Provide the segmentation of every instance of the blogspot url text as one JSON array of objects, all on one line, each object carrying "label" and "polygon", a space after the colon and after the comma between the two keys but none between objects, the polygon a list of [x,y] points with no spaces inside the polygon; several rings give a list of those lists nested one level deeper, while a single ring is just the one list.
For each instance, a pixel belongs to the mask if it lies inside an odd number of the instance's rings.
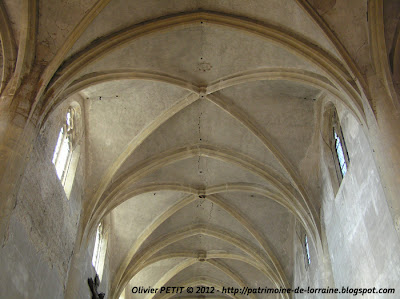
[{"label": "blogspot url text", "polygon": [[374,287],[370,288],[356,288],[345,286],[338,288],[316,288],[310,287],[304,288],[300,287],[294,288],[274,288],[260,287],[256,288],[246,287],[239,288],[233,287],[224,287],[218,288],[205,286],[187,287],[180,286],[156,288],[139,286],[132,287],[132,293],[137,294],[153,294],[157,293],[164,294],[180,294],[186,292],[186,293],[205,294],[218,294],[218,293],[235,295],[239,294],[243,295],[260,294],[352,294],[353,296],[371,294],[395,294],[395,288],[378,288]]}]

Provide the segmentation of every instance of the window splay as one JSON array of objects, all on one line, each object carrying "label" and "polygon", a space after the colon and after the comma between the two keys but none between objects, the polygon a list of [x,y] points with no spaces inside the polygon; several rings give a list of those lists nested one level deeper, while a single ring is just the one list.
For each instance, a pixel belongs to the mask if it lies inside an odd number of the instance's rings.
[{"label": "window splay", "polygon": [[72,147],[74,139],[74,113],[72,108],[69,108],[66,116],[64,125],[61,128],[58,137],[57,143],[54,152],[52,162],[55,166],[57,175],[64,186],[66,176],[69,166],[71,160],[72,152]]}]

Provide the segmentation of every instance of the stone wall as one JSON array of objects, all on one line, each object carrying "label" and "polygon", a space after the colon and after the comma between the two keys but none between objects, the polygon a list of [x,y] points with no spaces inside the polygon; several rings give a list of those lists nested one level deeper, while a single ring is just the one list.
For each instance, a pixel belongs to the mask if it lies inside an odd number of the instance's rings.
[{"label": "stone wall", "polygon": [[[342,113],[341,118],[341,123],[350,159],[348,170],[335,197],[332,194],[323,199],[323,206],[324,222],[335,283],[338,288],[344,286],[370,288],[396,288],[396,292],[400,291],[400,244],[380,180],[379,176],[369,143],[361,127],[350,114]],[[389,296],[377,295],[363,296],[367,298],[397,298],[398,294]],[[344,296],[340,298],[351,298],[351,295]]]},{"label": "stone wall", "polygon": [[[293,244],[294,256],[295,260],[294,267],[294,279],[292,285],[292,289],[307,289],[308,287],[317,288],[321,288],[327,285],[327,274],[324,267],[323,257],[318,255],[316,249],[313,244],[312,240],[308,239],[310,258],[311,262],[309,264],[307,259],[305,245],[305,237],[306,233],[299,222],[296,222],[295,229],[295,236]],[[310,295],[303,295],[296,293],[292,298],[322,298],[318,295],[316,296]],[[329,298],[333,299],[336,297],[331,297]]]},{"label": "stone wall", "polygon": [[[322,187],[320,196],[321,204],[322,239],[325,252],[321,256],[317,256],[314,246],[310,245],[312,263],[309,267],[305,265],[304,239],[301,228],[296,229],[298,237],[295,241],[294,247],[296,260],[293,286],[329,287],[373,288],[395,288],[397,293],[400,291],[400,244],[373,156],[373,151],[361,126],[351,115],[338,109],[342,129],[350,159],[348,171],[339,186],[336,181],[331,151],[327,150],[321,152],[320,178]],[[362,298],[397,298],[399,294],[389,295],[367,294]],[[299,295],[294,298],[323,298],[323,295]],[[354,298],[354,294],[340,294],[336,298]],[[326,140],[321,140],[321,147],[328,147]],[[335,295],[327,295],[326,298],[335,298]]]},{"label": "stone wall", "polygon": [[[60,121],[64,116],[69,103],[65,103],[55,111],[48,120],[38,136],[29,157],[26,169],[20,186],[16,205],[11,218],[8,241],[0,250],[0,262],[2,269],[0,276],[0,298],[11,298],[15,299],[24,298],[64,298],[76,240],[82,207],[84,192],[85,144],[84,137],[79,141],[80,149],[80,155],[71,192],[68,199],[56,174],[52,159],[53,154],[60,128]],[[89,298],[88,277],[94,277],[94,270],[91,264],[91,257],[93,249],[93,243],[87,250],[87,255],[82,263],[84,270],[79,292],[82,298]],[[102,289],[106,292],[107,283],[102,283]],[[108,278],[106,273],[103,280]]]}]

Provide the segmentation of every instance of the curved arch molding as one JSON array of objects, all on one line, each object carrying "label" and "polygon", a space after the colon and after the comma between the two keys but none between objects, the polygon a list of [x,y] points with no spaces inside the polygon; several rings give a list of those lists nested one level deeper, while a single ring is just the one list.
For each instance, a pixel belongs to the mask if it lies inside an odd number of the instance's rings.
[{"label": "curved arch molding", "polygon": [[[270,246],[242,213],[227,203],[226,203],[224,199],[215,194],[213,195],[209,195],[205,198],[211,201],[219,206],[240,223],[253,237],[262,247],[272,264],[280,280],[288,284],[286,277],[280,264]],[[172,216],[178,211],[190,203],[195,199],[194,195],[190,195],[180,200],[169,208],[146,228],[136,240],[119,268],[115,276],[114,285],[118,285],[123,274],[146,239],[165,221]],[[255,186],[251,184],[227,184],[211,187],[209,191],[201,194],[215,193],[219,191],[231,192],[236,191],[256,191],[252,193],[261,193],[265,192],[265,187],[261,186]],[[164,190],[168,190],[168,188],[175,191],[188,190],[196,191],[192,188],[183,186],[170,184],[157,186],[156,184],[151,184],[141,187],[135,189],[137,194],[143,191],[150,192]],[[270,192],[266,191],[267,195]],[[161,189],[156,189],[158,187]]]},{"label": "curved arch molding", "polygon": [[[304,226],[311,236],[318,248],[320,243],[318,224],[318,220],[311,216],[312,214],[303,198],[298,196],[290,186],[281,182],[276,178],[276,174],[251,158],[235,151],[209,145],[201,144],[191,146],[173,149],[152,157],[138,165],[128,170],[116,180],[110,187],[106,197],[104,197],[102,201],[97,204],[90,217],[86,223],[92,222],[94,214],[97,209],[102,209],[113,202],[113,198],[122,196],[128,187],[150,173],[172,163],[195,156],[206,156],[236,165],[259,176],[278,190],[280,196],[290,203],[287,207],[296,215],[300,218]],[[90,233],[87,229],[85,233]]]},{"label": "curved arch molding", "polygon": [[0,85],[0,93],[3,91],[14,70],[16,61],[17,54],[15,42],[11,26],[7,12],[5,7],[2,1],[0,3],[0,35],[2,50],[3,60],[2,81]]},{"label": "curved arch molding", "polygon": [[343,65],[333,56],[292,32],[290,32],[269,24],[259,22],[243,17],[208,11],[198,11],[172,15],[135,25],[129,27],[109,35],[85,49],[65,63],[63,67],[58,72],[58,76],[51,82],[43,100],[45,106],[40,114],[45,115],[51,107],[54,101],[61,93],[65,87],[69,85],[84,68],[94,62],[100,59],[109,53],[140,37],[161,31],[165,32],[179,26],[185,26],[202,22],[231,28],[264,38],[279,45],[310,62],[327,74],[329,80],[333,82],[338,89],[347,97],[351,99],[351,105],[362,113],[363,111],[362,105],[363,100],[355,88],[348,82],[353,80]]},{"label": "curved arch molding", "polygon": [[133,257],[120,279],[119,283],[111,289],[112,294],[119,294],[133,276],[146,266],[146,261],[157,254],[161,250],[171,244],[199,234],[216,238],[231,244],[245,252],[259,264],[263,271],[274,284],[277,287],[284,286],[288,287],[289,285],[286,279],[282,280],[281,275],[285,275],[274,267],[271,267],[269,260],[259,253],[259,250],[249,244],[244,239],[232,232],[227,231],[221,228],[202,225],[190,225],[176,232],[161,236],[150,245],[138,252],[138,254]]}]

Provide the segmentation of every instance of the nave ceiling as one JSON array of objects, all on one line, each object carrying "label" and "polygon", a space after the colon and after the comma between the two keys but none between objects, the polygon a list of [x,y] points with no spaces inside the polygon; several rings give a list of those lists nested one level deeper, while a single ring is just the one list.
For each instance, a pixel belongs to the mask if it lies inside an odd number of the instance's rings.
[{"label": "nave ceiling", "polygon": [[[289,286],[293,279],[294,257],[293,242],[300,242],[298,235],[299,227],[309,234],[316,260],[321,249],[319,209],[321,192],[319,175],[321,115],[325,104],[332,101],[341,113],[349,113],[361,123],[365,122],[366,102],[363,89],[365,83],[357,70],[368,72],[364,67],[369,51],[363,46],[367,37],[367,21],[357,16],[366,15],[366,1],[353,1],[352,9],[345,9],[347,0],[309,1],[338,33],[349,54],[315,20],[304,7],[313,8],[305,1],[285,0],[253,1],[88,1],[61,1],[51,4],[43,0],[38,3],[40,13],[37,24],[36,60],[48,69],[42,74],[48,85],[43,90],[38,105],[44,126],[57,110],[66,108],[76,97],[82,100],[86,147],[86,206],[82,244],[93,235],[100,220],[106,218],[110,225],[108,248],[110,260],[111,296],[117,296],[125,287],[166,285],[251,286]],[[4,1],[17,40],[23,24],[19,21],[20,1]],[[358,30],[349,34],[340,22],[341,17]],[[130,294],[128,298],[143,298]],[[338,7],[343,14],[338,17]],[[348,56],[356,57],[354,63]]]}]

